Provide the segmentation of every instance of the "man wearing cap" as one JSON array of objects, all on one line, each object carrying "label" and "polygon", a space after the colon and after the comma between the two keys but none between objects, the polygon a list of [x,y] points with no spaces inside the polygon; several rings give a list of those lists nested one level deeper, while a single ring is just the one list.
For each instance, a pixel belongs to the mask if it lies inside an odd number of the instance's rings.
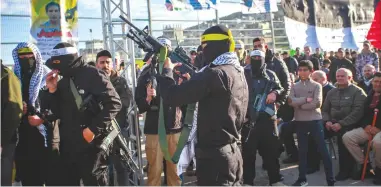
[{"label": "man wearing cap", "polygon": [[364,66],[367,64],[370,64],[374,66],[377,72],[378,70],[379,72],[379,60],[378,62],[379,57],[378,57],[377,53],[376,53],[372,51],[372,47],[369,41],[365,41],[363,44],[363,49],[360,54],[357,55],[355,66],[356,66],[356,70],[357,80],[359,81],[364,79],[362,74]]},{"label": "man wearing cap", "polygon": [[286,51],[285,51],[282,53],[283,57],[283,61],[285,62],[288,69],[289,73],[291,73],[295,75],[297,75],[297,72],[298,62],[294,57],[290,57],[289,53]]},{"label": "man wearing cap", "polygon": [[237,40],[235,43],[235,51],[239,59],[241,66],[245,67],[243,66],[247,65],[245,63],[245,57],[246,59],[245,52],[245,47],[244,43],[240,40]]},{"label": "man wearing cap", "polygon": [[178,64],[172,64],[168,58],[164,64],[163,75],[157,77],[160,85],[159,92],[163,98],[163,102],[171,106],[179,106],[198,102],[197,133],[197,143],[195,152],[196,156],[197,184],[203,186],[236,185],[240,185],[242,177],[242,157],[236,142],[240,139],[239,131],[243,124],[246,115],[248,99],[248,95],[247,84],[245,80],[244,69],[240,65],[238,57],[234,52],[235,45],[233,37],[230,30],[222,25],[217,25],[205,30],[201,38],[204,60],[208,65],[195,75],[185,82],[180,85],[176,85],[173,76],[172,71]]},{"label": "man wearing cap", "polygon": [[[106,73],[119,96],[122,104],[122,107],[120,111],[116,116],[116,120],[121,128],[123,135],[127,138],[128,134],[127,114],[130,103],[132,99],[132,93],[129,87],[128,87],[126,79],[120,76],[118,76],[117,72],[113,68],[112,57],[110,51],[104,50],[98,53],[96,57],[96,65],[97,69],[102,70]],[[115,153],[111,155],[111,161],[116,171],[117,176],[113,176],[118,180],[110,181],[113,185],[119,185],[123,186],[128,185],[126,178],[128,174],[128,170],[124,169],[119,156]],[[118,182],[115,184],[114,181]],[[116,148],[116,146],[113,147]]]},{"label": "man wearing cap", "polygon": [[[47,75],[46,82],[49,93],[46,98],[49,102],[51,112],[60,118],[60,135],[61,141],[60,152],[64,166],[61,173],[64,186],[79,186],[81,178],[85,186],[108,185],[107,177],[108,165],[108,156],[102,153],[99,147],[102,141],[107,136],[111,122],[119,112],[122,105],[119,97],[113,86],[103,71],[99,71],[94,67],[86,65],[82,58],[78,56],[77,49],[68,43],[60,43],[55,46],[51,52],[51,59],[47,62],[47,66],[54,70]],[[91,105],[87,105],[86,109],[81,110],[84,100],[89,97],[93,97],[90,101]],[[61,75],[62,79],[58,82],[58,78],[57,74]],[[100,103],[103,107],[98,107]]]},{"label": "man wearing cap", "polygon": [[[161,175],[164,166],[165,172],[166,183],[170,186],[181,186],[181,181],[177,173],[177,169],[176,165],[168,161],[163,162],[164,156],[160,148],[158,130],[160,99],[160,94],[157,94],[155,84],[157,87],[154,76],[158,72],[159,67],[155,58],[152,58],[146,62],[146,66],[139,77],[136,90],[135,99],[140,114],[147,112],[144,125],[144,133],[146,137],[146,150],[148,165],[148,177],[147,186],[161,186]],[[174,151],[170,153],[173,154],[178,142],[180,136],[182,112],[179,106],[170,106],[164,102],[163,109],[169,150]],[[167,38],[159,37],[158,39],[160,43],[168,47],[171,47],[171,42]],[[156,66],[153,69],[152,66]]]},{"label": "man wearing cap", "polygon": [[286,65],[283,61],[281,61],[276,58],[274,58],[274,52],[269,49],[268,48],[264,38],[254,38],[253,43],[254,49],[260,50],[260,51],[264,52],[266,57],[265,58],[266,68],[275,72],[277,76],[281,83],[281,85],[283,89],[282,93],[277,97],[276,106],[277,109],[283,105],[284,105],[290,92],[291,84],[290,78],[287,66]]},{"label": "man wearing cap", "polygon": [[[248,121],[242,130],[242,137],[243,173],[244,184],[254,185],[255,171],[255,163],[257,151],[261,152],[264,164],[268,173],[270,185],[278,185],[281,180],[279,160],[279,148],[281,145],[275,132],[276,109],[275,102],[279,100],[279,96],[283,91],[279,79],[273,71],[266,69],[265,57],[265,53],[259,50],[255,50],[250,53],[250,64],[245,67],[245,74],[248,85],[249,93],[249,102],[247,114]],[[262,103],[256,98],[265,98]]]}]

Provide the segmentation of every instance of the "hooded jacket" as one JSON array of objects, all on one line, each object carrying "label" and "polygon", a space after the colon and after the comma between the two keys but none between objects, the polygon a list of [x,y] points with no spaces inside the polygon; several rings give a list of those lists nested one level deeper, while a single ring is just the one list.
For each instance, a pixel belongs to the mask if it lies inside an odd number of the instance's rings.
[{"label": "hooded jacket", "polygon": [[[49,102],[51,110],[60,120],[61,153],[64,154],[71,159],[75,159],[79,156],[92,144],[99,145],[103,138],[108,132],[108,128],[111,124],[111,120],[117,115],[121,108],[121,104],[120,99],[113,86],[103,71],[98,70],[94,67],[86,65],[79,56],[74,62],[69,62],[71,63],[70,67],[66,67],[65,74],[61,80],[58,83],[56,92],[47,94],[46,98]],[[83,101],[84,99],[91,95],[98,104],[101,104],[100,110],[94,113],[90,109],[80,112],[76,105],[75,98],[70,87],[70,79],[72,79]],[[84,128],[89,128],[95,135],[94,140],[89,144],[84,140],[82,132]],[[60,62],[63,63],[69,64],[68,62]],[[61,66],[65,66],[65,64],[61,64]]]}]

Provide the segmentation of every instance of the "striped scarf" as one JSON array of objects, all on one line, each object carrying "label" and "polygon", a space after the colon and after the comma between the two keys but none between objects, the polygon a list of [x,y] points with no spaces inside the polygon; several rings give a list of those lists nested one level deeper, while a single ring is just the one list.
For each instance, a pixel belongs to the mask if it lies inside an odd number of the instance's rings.
[{"label": "striped scarf", "polygon": [[[34,107],[37,111],[40,111],[40,103],[37,101],[40,89],[41,89],[45,86],[45,82],[46,76],[50,71],[50,69],[46,67],[43,63],[41,56],[41,55],[38,49],[34,44],[25,42],[20,42],[17,46],[12,52],[13,57],[15,66],[14,67],[14,72],[21,82],[21,66],[19,62],[18,54],[18,50],[21,48],[28,48],[32,49],[36,62],[36,68],[32,76],[30,81],[29,92],[29,104]],[[43,136],[45,140],[45,147],[47,147],[47,131],[46,126],[42,124],[38,126],[37,127]]]}]

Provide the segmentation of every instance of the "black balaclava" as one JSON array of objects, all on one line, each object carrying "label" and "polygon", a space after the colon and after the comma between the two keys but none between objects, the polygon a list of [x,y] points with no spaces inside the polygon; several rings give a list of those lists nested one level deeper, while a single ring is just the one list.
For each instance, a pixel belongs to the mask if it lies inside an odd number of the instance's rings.
[{"label": "black balaclava", "polygon": [[233,38],[230,30],[226,27],[222,25],[218,25],[210,27],[203,32],[201,42],[202,40],[202,45],[207,45],[202,49],[202,53],[204,58],[204,63],[209,64],[214,61],[217,57],[227,52],[234,52],[234,48],[235,46]]},{"label": "black balaclava", "polygon": [[85,64],[81,59],[81,57],[78,57],[77,50],[71,44],[67,43],[59,43],[53,48],[51,57],[49,61],[46,64],[48,67],[54,70],[58,70],[60,75],[64,77],[71,76],[73,75],[73,71],[78,67],[84,66]]},{"label": "black balaclava", "polygon": [[18,54],[19,56],[24,55],[33,55],[33,57],[23,58],[18,58],[19,64],[20,66],[21,82],[23,86],[22,87],[22,91],[23,101],[28,102],[29,100],[29,91],[30,81],[36,68],[36,60],[32,51],[32,49],[28,48],[21,48],[18,50]]},{"label": "black balaclava", "polygon": [[251,68],[253,75],[257,75],[256,76],[260,75],[260,74],[265,66],[265,53],[259,50],[255,50],[250,53],[251,61]]},{"label": "black balaclava", "polygon": [[19,63],[21,70],[21,75],[26,75],[30,74],[32,75],[36,67],[36,60],[33,53],[32,49],[28,48],[21,48],[18,50],[18,54],[19,56],[24,55],[33,55],[32,57],[24,58],[18,58]]}]

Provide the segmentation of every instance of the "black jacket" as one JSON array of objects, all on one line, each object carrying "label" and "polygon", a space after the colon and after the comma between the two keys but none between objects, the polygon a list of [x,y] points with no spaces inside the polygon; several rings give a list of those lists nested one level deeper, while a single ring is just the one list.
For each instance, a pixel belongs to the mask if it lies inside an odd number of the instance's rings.
[{"label": "black jacket", "polygon": [[[372,125],[373,118],[374,114],[374,109],[376,108],[380,111],[381,111],[381,96],[378,97],[380,97],[379,100],[380,100],[375,108],[371,108],[370,105],[372,101],[374,93],[374,91],[371,91],[369,95],[367,97],[364,104],[364,114],[362,118],[359,122],[364,129],[367,125]],[[379,112],[378,111],[375,127],[378,127],[376,128],[381,129],[381,112]]]},{"label": "black jacket", "polygon": [[266,53],[266,62],[267,66],[266,68],[273,71],[276,75],[280,81],[283,91],[278,97],[276,102],[280,104],[281,105],[285,104],[290,93],[291,87],[291,82],[288,69],[285,63],[284,62],[279,60],[273,56],[272,52],[269,52],[271,50],[267,50],[269,51]]},{"label": "black jacket", "polygon": [[372,84],[369,84],[369,86],[366,85],[364,80],[362,80],[358,82],[358,86],[363,89],[366,94],[370,94],[369,93],[372,89]]},{"label": "black jacket", "polygon": [[[252,75],[251,65],[247,65],[245,68],[245,75],[248,86],[249,94],[249,101],[247,115],[246,115],[250,120],[250,115],[254,112],[253,107],[255,98],[258,94],[262,94],[266,84],[271,83],[271,85],[269,89],[270,90],[268,93],[264,93],[267,97],[268,94],[272,92],[276,93],[276,94],[278,98],[283,91],[283,88],[282,88],[279,80],[274,72],[270,70],[266,69],[266,64],[263,68],[260,74],[258,75]],[[267,104],[267,108],[268,107],[275,111],[275,104]],[[264,111],[259,112],[264,114]]]},{"label": "black jacket", "polygon": [[334,84],[333,86],[332,83],[328,82],[324,85],[323,84],[322,90],[323,88],[323,102],[322,100],[323,104],[325,99],[327,95],[327,94],[331,89],[335,88]]},{"label": "black jacket", "polygon": [[158,80],[161,86],[159,90],[166,104],[173,106],[179,106],[185,104],[189,104],[198,102],[197,133],[198,147],[203,148],[213,148],[217,147],[238,141],[240,132],[246,115],[248,100],[248,95],[247,84],[244,75],[243,68],[230,65],[220,65],[216,66],[212,64],[201,72],[197,73],[188,81],[178,86],[174,82],[172,71],[164,68],[163,76],[158,76]]},{"label": "black jacket", "polygon": [[122,107],[120,111],[116,116],[116,119],[118,123],[121,128],[126,127],[128,126],[127,121],[127,115],[128,109],[133,98],[131,89],[128,87],[126,79],[124,77],[118,76],[119,75],[115,72],[113,70],[110,76],[110,80],[115,89],[119,96],[122,104]]},{"label": "black jacket", "polygon": [[[85,65],[83,61],[79,60],[76,68],[71,69],[71,77],[63,77],[58,83],[57,92],[47,95],[46,99],[52,112],[60,121],[60,135],[61,153],[65,154],[74,159],[76,159],[79,153],[83,153],[89,145],[84,139],[82,133],[84,128],[88,127],[95,135],[95,138],[91,144],[99,144],[108,132],[108,128],[115,117],[121,108],[120,98],[109,80],[103,72],[98,70],[94,67]],[[83,100],[90,95],[92,95],[95,101],[101,104],[100,110],[95,114],[89,109],[84,112],[80,112],[77,107],[75,100],[70,88],[70,78],[73,80],[76,87]]]},{"label": "black jacket", "polygon": [[288,69],[289,73],[297,74],[298,62],[295,58],[291,57],[287,57],[289,58],[284,58],[283,60],[285,63]]},{"label": "black jacket", "polygon": [[[158,134],[159,107],[160,105],[160,95],[157,89],[156,93],[156,97],[151,100],[149,105],[146,100],[147,94],[146,89],[147,85],[151,82],[150,77],[151,79],[152,74],[150,70],[151,64],[144,68],[141,74],[139,77],[135,95],[135,101],[138,107],[140,114],[146,112],[146,116],[144,128],[144,134]],[[181,132],[181,122],[182,114],[180,109],[176,106],[173,107],[166,104],[163,105],[164,109],[163,111],[164,113],[164,118],[166,129],[167,134],[176,133]]]},{"label": "black jacket", "polygon": [[320,64],[319,59],[311,55],[309,59],[305,54],[298,63],[299,62],[302,60],[310,60],[312,62],[313,66],[313,67],[315,71],[320,69]]},{"label": "black jacket", "polygon": [[356,70],[354,66],[351,61],[346,58],[340,59],[336,58],[332,63],[330,66],[329,78],[332,83],[336,83],[336,71],[341,68],[345,68],[350,70],[352,73],[354,77],[352,78],[355,78],[356,72]]}]

